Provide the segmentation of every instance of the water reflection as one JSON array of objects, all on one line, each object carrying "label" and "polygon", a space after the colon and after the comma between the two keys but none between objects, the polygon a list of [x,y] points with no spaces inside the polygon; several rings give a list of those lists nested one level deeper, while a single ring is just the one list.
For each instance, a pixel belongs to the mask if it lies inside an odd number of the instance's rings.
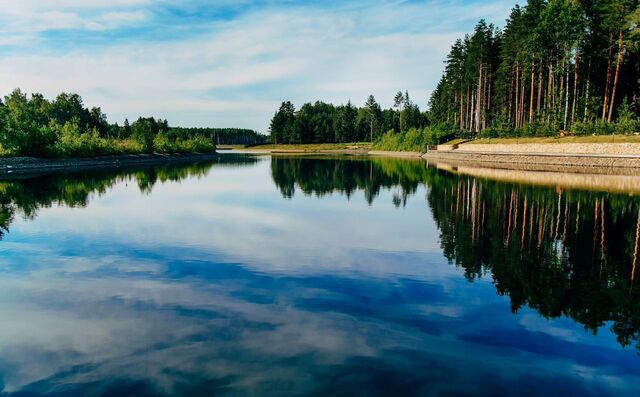
[{"label": "water reflection", "polygon": [[394,188],[393,202],[396,206],[405,205],[408,197],[416,192],[418,186],[427,182],[430,174],[427,163],[421,160],[413,160],[389,158],[379,158],[367,159],[354,157],[338,158],[339,161],[326,161],[328,158],[312,158],[306,157],[298,158],[274,157],[271,162],[272,178],[285,198],[292,198],[297,187],[306,195],[314,194],[320,197],[330,193],[339,192],[349,197],[358,190],[364,190],[366,200],[370,205],[379,194],[382,188]]},{"label": "water reflection", "polygon": [[0,246],[0,395],[462,395],[529,394],[634,395],[640,390],[640,360],[637,354],[639,308],[637,291],[638,199],[620,194],[576,191],[494,182],[429,168],[421,161],[355,158],[226,158],[220,162],[192,167],[156,167],[119,172],[66,175],[2,182],[2,208],[12,213],[10,230]]},{"label": "water reflection", "polygon": [[568,316],[584,325],[587,329],[595,331],[608,322],[613,322],[612,329],[623,346],[638,342],[640,335],[640,296],[637,280],[640,228],[638,198],[612,194],[569,191],[510,184],[505,184],[465,177],[454,176],[431,183],[428,201],[441,234],[443,252],[450,261],[463,268],[469,281],[487,274],[492,277],[498,293],[508,295],[511,300],[512,310],[516,311],[526,305],[537,310],[546,318]]},{"label": "water reflection", "polygon": [[443,252],[449,260],[464,269],[466,277],[470,280],[489,274],[493,278],[497,291],[510,297],[513,312],[526,305],[536,309],[546,318],[569,316],[594,332],[610,321],[621,345],[626,346],[635,342],[640,349],[640,294],[637,282],[640,231],[639,198],[620,194],[574,191],[497,182],[452,174],[428,167],[425,162],[393,159],[326,161],[303,158],[294,159],[274,158],[272,162],[272,177],[285,197],[293,196],[296,185],[306,194],[322,195],[338,191],[349,197],[357,190],[364,191],[367,202],[371,203],[382,188],[398,189],[400,193],[394,195],[394,204],[399,205],[423,183],[429,185],[428,202],[440,233]]},{"label": "water reflection", "polygon": [[212,160],[188,165],[178,164],[130,167],[123,170],[75,172],[71,173],[50,174],[12,179],[11,175],[3,175],[4,180],[0,180],[0,241],[17,215],[30,219],[34,219],[41,208],[47,208],[53,205],[61,205],[69,207],[86,207],[91,197],[105,194],[118,183],[135,183],[141,192],[150,194],[157,183],[178,182],[186,178],[195,178],[199,179],[207,176],[213,167],[225,167],[248,166],[254,164],[258,161],[254,156],[232,155],[224,155]]}]

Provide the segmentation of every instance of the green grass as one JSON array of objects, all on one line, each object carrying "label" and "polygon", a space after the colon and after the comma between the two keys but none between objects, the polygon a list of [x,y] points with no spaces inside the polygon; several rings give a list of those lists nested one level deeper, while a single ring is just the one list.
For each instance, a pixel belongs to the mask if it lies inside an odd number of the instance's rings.
[{"label": "green grass", "polygon": [[452,140],[442,144],[443,145],[453,145],[462,143],[466,141],[466,139],[458,138]]},{"label": "green grass", "polygon": [[359,143],[333,143],[311,144],[267,144],[248,147],[247,150],[285,150],[308,151],[342,150],[367,150],[371,149],[371,143],[365,142]]}]

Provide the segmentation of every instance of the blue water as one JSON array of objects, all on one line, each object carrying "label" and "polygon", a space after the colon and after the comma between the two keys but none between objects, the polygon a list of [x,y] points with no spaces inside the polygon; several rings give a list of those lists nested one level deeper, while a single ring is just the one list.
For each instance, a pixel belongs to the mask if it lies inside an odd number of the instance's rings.
[{"label": "blue water", "polygon": [[[369,196],[358,182],[331,179],[330,175],[343,175],[342,159],[258,159],[203,165],[198,172],[183,172],[179,178],[157,178],[157,171],[138,170],[107,174],[45,176],[29,181],[0,181],[1,207],[13,211],[0,244],[0,396],[13,396],[312,395],[325,396],[496,395],[637,395],[640,390],[640,360],[636,339],[622,344],[607,313],[595,327],[575,314],[575,303],[562,302],[554,315],[533,304],[535,290],[516,308],[516,288],[501,288],[508,276],[495,277],[487,259],[478,255],[479,276],[469,277],[469,269],[444,252],[443,230],[434,219],[443,217],[434,204],[435,183],[447,183],[453,176],[438,171],[436,182],[426,164],[405,160],[361,160],[363,181],[383,174],[390,177]],[[627,322],[631,336],[639,333],[640,300],[621,297],[609,312],[636,313]],[[618,278],[586,275],[570,282],[586,291],[608,289]],[[632,196],[609,196],[607,211],[634,204]],[[626,252],[633,249],[635,217],[628,224]],[[606,270],[627,264],[611,251]],[[279,178],[274,167],[283,165],[299,176]],[[103,187],[80,187],[85,180],[109,182]],[[564,266],[583,266],[578,260],[566,255]],[[637,279],[623,288],[639,288]],[[587,220],[568,220],[569,227]]]}]

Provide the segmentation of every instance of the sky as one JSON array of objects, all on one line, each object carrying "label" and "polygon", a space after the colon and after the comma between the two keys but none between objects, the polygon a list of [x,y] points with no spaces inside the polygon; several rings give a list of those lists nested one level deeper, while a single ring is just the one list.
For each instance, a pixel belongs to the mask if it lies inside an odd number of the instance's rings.
[{"label": "sky", "polygon": [[318,100],[340,104],[350,101],[361,106],[370,93],[385,107],[391,106],[394,93],[406,90],[422,109],[426,108],[430,94],[441,76],[445,56],[454,40],[471,31],[481,17],[501,27],[515,2],[511,0],[484,1],[480,0],[407,0],[403,1],[361,0],[339,1],[238,0],[197,1],[147,0],[0,0],[0,94],[5,95],[17,87],[29,93],[38,92],[51,99],[61,92],[76,92],[82,96],[86,106],[100,106],[111,122],[122,123],[125,118],[132,120],[141,115],[165,118],[174,126],[251,128],[266,133],[270,119],[282,101],[290,100],[297,106]]}]

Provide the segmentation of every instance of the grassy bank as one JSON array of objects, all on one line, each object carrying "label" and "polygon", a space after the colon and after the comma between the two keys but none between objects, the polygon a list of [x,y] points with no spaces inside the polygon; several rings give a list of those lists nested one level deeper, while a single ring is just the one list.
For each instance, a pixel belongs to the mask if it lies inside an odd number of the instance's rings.
[{"label": "grassy bank", "polygon": [[328,151],[362,150],[370,150],[372,147],[371,143],[365,142],[359,143],[331,143],[309,144],[269,144],[253,146],[246,148],[246,150],[252,150],[259,151],[263,150],[274,151],[305,151],[309,152]]}]

